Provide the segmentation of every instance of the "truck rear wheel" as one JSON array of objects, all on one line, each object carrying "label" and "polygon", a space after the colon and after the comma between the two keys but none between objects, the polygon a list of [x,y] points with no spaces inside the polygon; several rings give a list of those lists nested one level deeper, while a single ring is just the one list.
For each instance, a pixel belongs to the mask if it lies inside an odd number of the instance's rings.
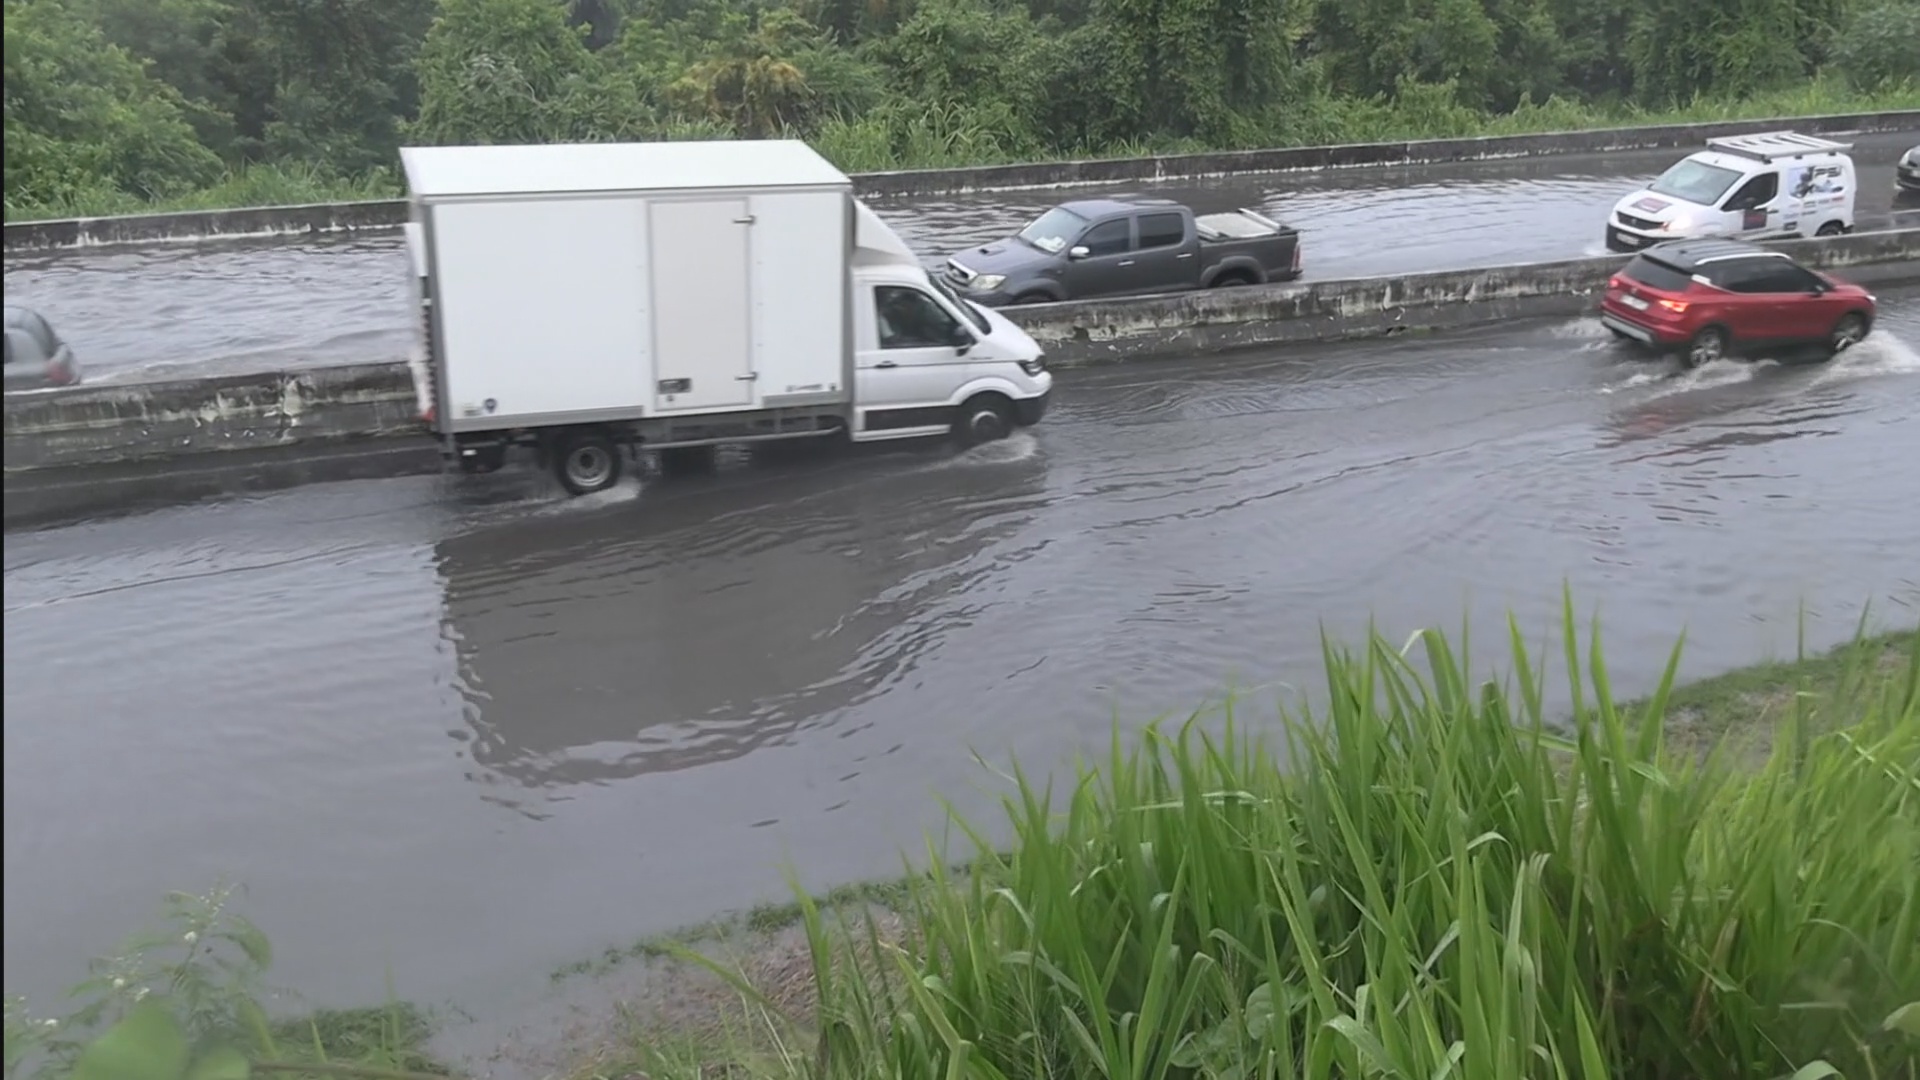
[{"label": "truck rear wheel", "polygon": [[553,463],[556,478],[569,493],[576,496],[591,494],[615,486],[622,474],[623,458],[618,445],[604,432],[588,430],[563,433],[557,440]]}]

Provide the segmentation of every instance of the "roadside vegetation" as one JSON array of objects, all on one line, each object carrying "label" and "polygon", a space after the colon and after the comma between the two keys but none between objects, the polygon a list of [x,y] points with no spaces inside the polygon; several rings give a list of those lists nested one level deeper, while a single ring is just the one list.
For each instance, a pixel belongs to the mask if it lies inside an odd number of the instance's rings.
[{"label": "roadside vegetation", "polygon": [[1428,0],[1386,7],[1331,0],[411,0],[344,0],[319,6],[270,0],[5,0],[6,219],[384,197],[398,193],[395,150],[404,143],[801,136],[848,171],[1529,131],[1920,106],[1920,7],[1912,0],[1752,0],[1729,26],[1668,0]]},{"label": "roadside vegetation", "polygon": [[[762,909],[672,940],[652,939],[556,974],[557,980],[645,964],[666,976],[665,990],[617,1005],[621,1022],[595,1047],[578,1047],[577,1080],[1040,1078],[1652,1078],[1917,1080],[1920,1061],[1920,632],[1863,636],[1833,652],[1680,685],[1678,648],[1653,695],[1615,702],[1596,630],[1583,647],[1568,608],[1560,661],[1534,656],[1513,631],[1502,684],[1440,634],[1326,650],[1325,708],[1254,720],[1209,712],[1123,740],[1059,783],[1020,775],[996,828],[955,821],[976,849],[963,865]],[[8,998],[7,1077],[48,1076],[130,1080],[302,1075],[301,1063],[327,1061],[327,1076],[432,1076],[447,1072],[423,1053],[427,1019],[408,1005],[269,1023],[262,980],[271,948],[221,895],[174,898],[168,930],[94,966],[77,1012],[50,1022]]]},{"label": "roadside vegetation", "polygon": [[[1270,723],[1197,716],[1176,728],[1155,728],[1059,784],[1022,777],[1005,808],[1012,849],[962,821],[979,852],[965,869],[907,880],[897,900],[886,891],[798,905],[796,931],[745,933],[725,948],[705,939],[669,951],[708,974],[706,1012],[640,1019],[576,1075],[588,1078],[1160,1078],[1666,1078],[1914,1080],[1920,1068],[1920,653],[1913,631],[1861,639],[1830,654],[1676,686],[1678,651],[1657,691],[1639,703],[1614,702],[1599,641],[1567,648],[1559,681],[1513,636],[1510,687],[1480,682],[1466,656],[1432,633],[1402,649],[1377,638],[1358,651],[1327,650],[1327,708]],[[1549,723],[1549,682],[1572,682],[1571,728]]]}]

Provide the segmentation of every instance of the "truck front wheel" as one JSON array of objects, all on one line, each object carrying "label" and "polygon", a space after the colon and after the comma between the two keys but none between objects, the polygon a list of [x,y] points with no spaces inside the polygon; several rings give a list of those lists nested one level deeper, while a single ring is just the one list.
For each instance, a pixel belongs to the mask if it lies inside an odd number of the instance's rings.
[{"label": "truck front wheel", "polygon": [[1011,403],[1002,395],[995,393],[983,393],[970,398],[960,406],[954,424],[954,434],[962,446],[972,446],[1005,438],[1013,431]]},{"label": "truck front wheel", "polygon": [[576,496],[591,494],[615,486],[622,474],[623,458],[618,445],[605,433],[594,429],[564,432],[558,437],[552,459],[556,478],[569,493]]}]

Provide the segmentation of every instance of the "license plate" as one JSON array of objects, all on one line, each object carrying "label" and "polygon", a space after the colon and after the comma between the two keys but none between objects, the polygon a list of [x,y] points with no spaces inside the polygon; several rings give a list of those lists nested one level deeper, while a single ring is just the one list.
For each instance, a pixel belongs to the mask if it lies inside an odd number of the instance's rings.
[{"label": "license plate", "polygon": [[1628,295],[1622,297],[1622,302],[1628,306],[1638,310],[1644,311],[1648,309],[1649,305],[1648,301],[1640,297]]}]

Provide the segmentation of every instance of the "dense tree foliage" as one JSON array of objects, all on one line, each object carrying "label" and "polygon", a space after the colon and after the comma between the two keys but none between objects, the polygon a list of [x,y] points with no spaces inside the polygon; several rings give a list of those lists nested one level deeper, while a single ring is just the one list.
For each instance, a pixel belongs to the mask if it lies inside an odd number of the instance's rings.
[{"label": "dense tree foliage", "polygon": [[1920,83],[1920,0],[692,0],[5,0],[5,183],[8,208],[64,203],[98,191],[161,199],[256,163],[290,163],[344,177],[390,168],[403,141],[470,142],[803,134],[848,169],[1182,147],[1235,147],[1375,136],[1389,129],[1445,134],[1516,109],[1665,107],[1780,90],[1832,72],[1863,93],[1905,93]]}]

